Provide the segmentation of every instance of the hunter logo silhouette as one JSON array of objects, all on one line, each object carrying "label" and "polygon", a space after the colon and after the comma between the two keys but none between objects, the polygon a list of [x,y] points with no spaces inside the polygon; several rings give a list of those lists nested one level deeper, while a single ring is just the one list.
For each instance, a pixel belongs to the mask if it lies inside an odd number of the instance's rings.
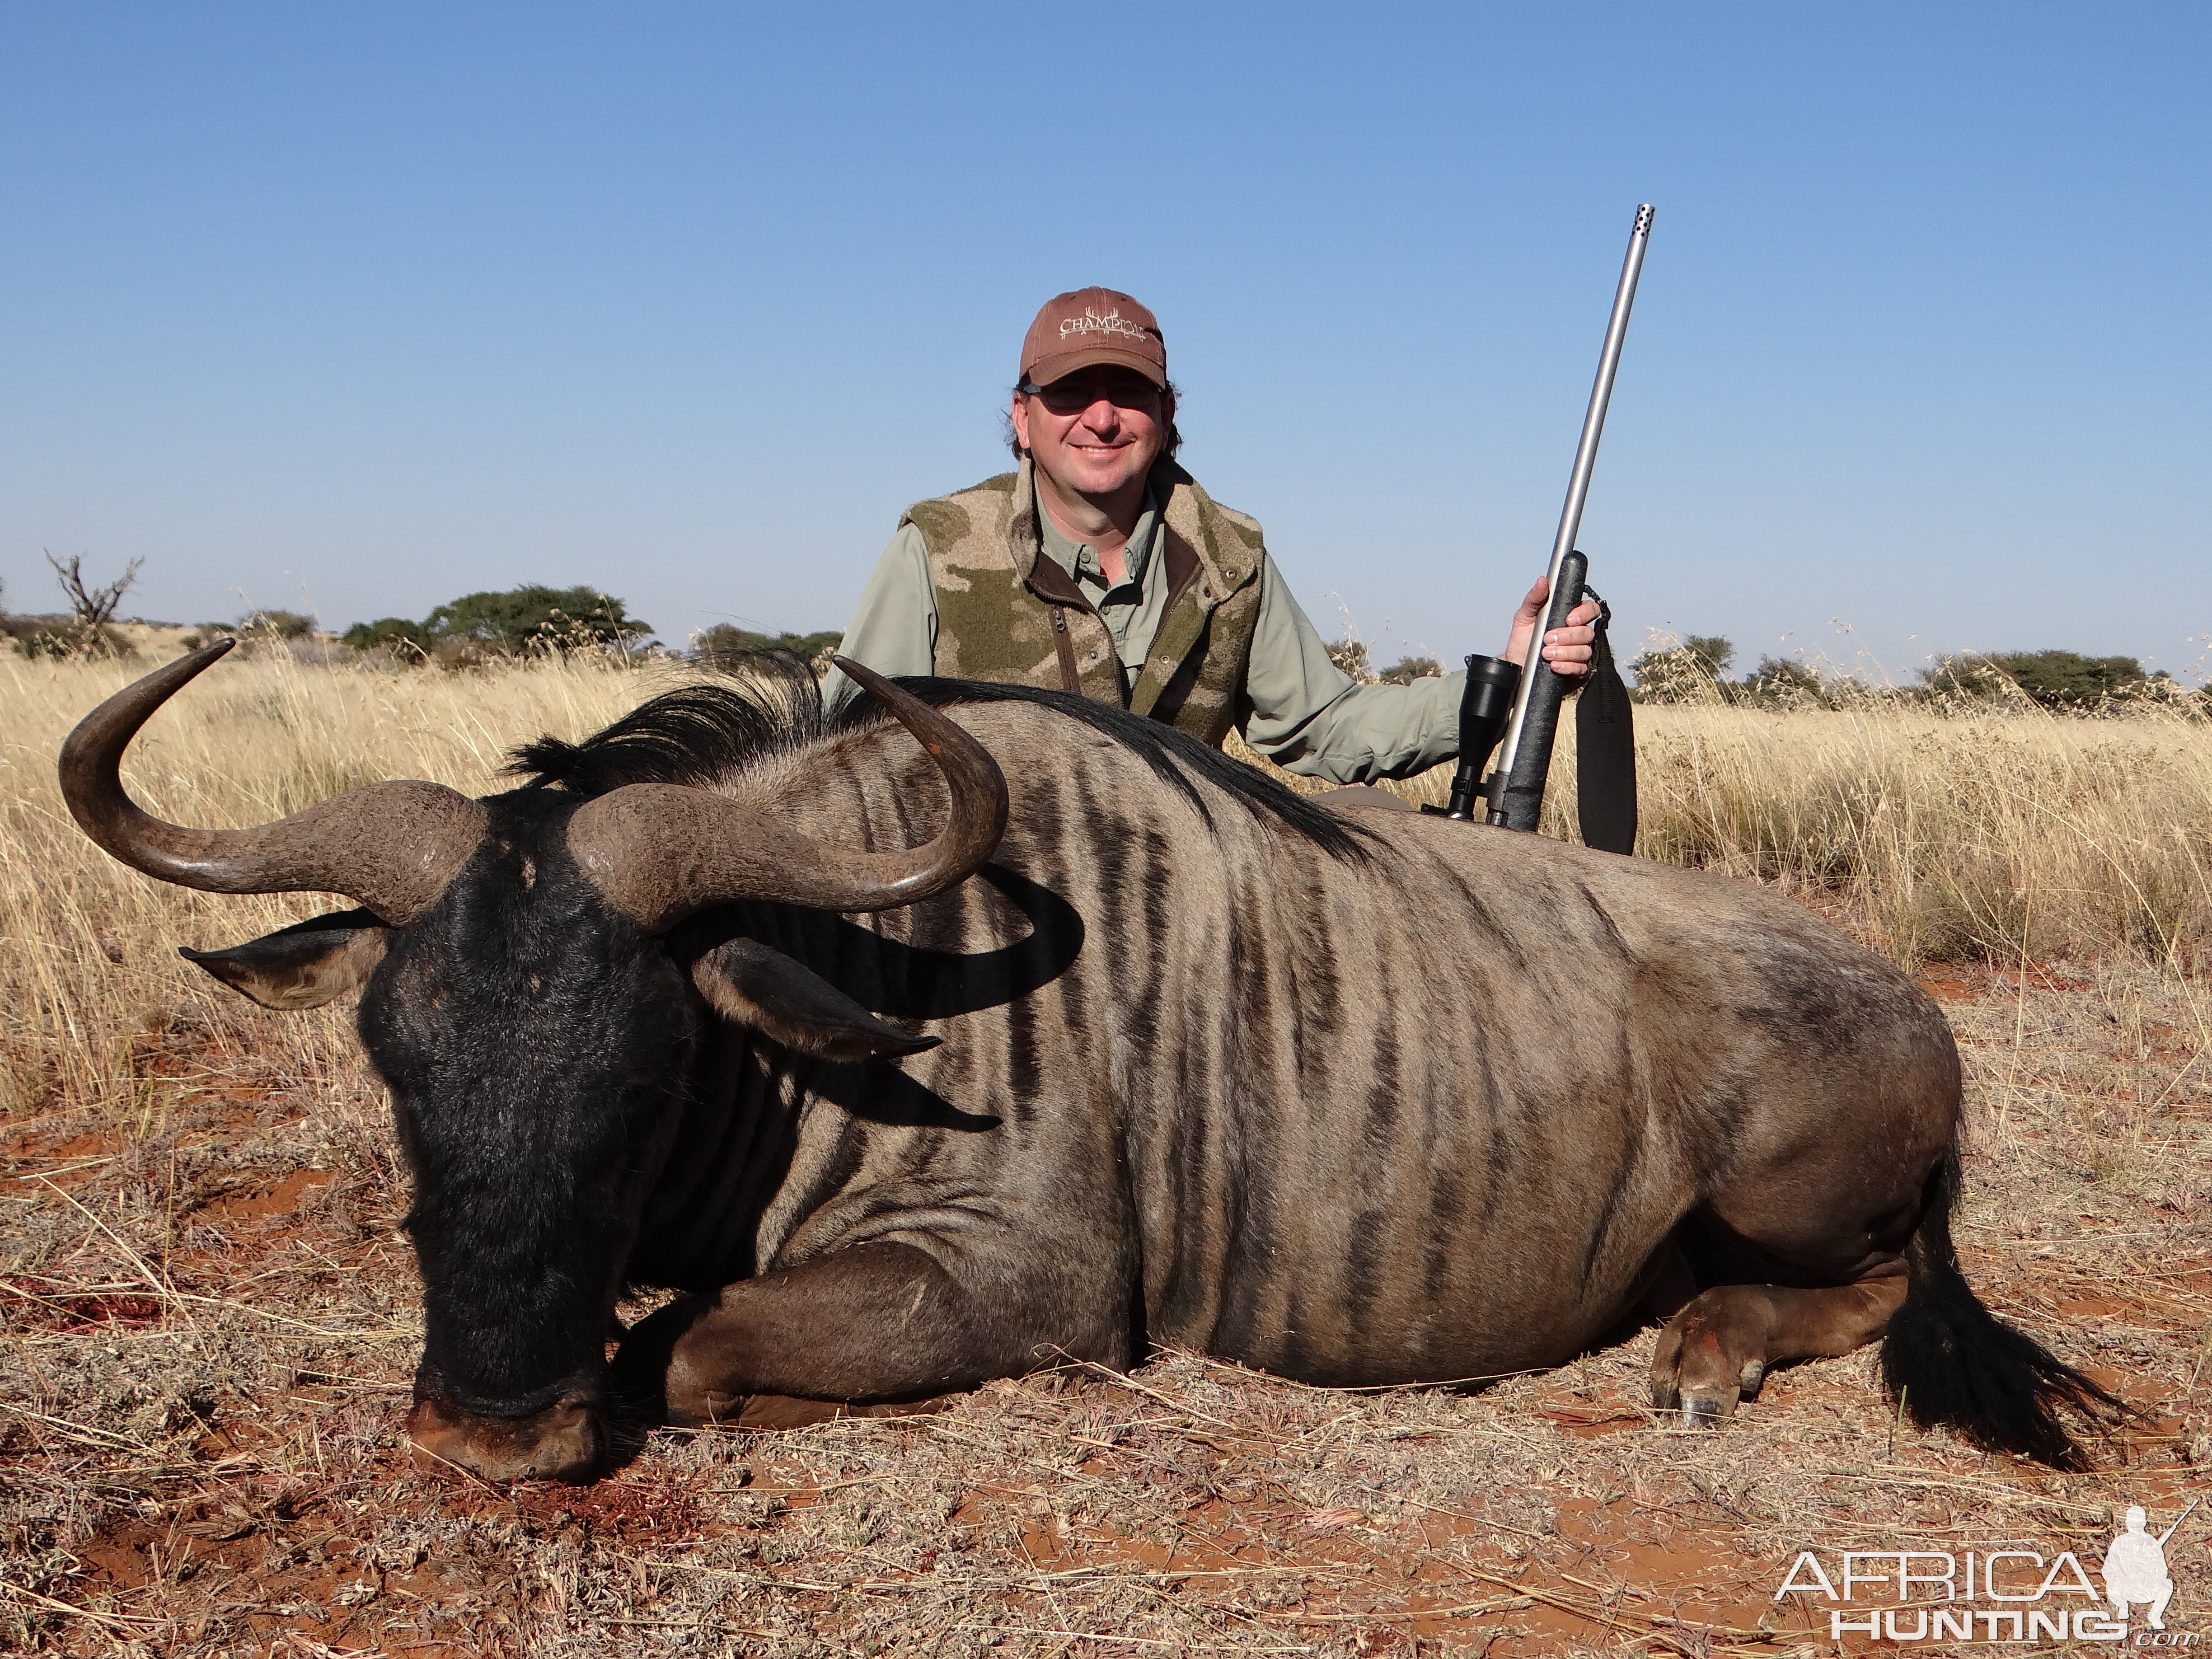
[{"label": "hunter logo silhouette", "polygon": [[2130,1604],[2146,1605],[2148,1626],[2154,1630],[2164,1630],[2163,1613],[2175,1589],[2164,1556],[2164,1546],[2201,1500],[2194,1500],[2164,1533],[2154,1537],[2147,1532],[2147,1512],[2140,1506],[2130,1506],[2124,1513],[2125,1529],[2115,1538],[2106,1552],[2102,1568],[2107,1598],[2123,1622],[2129,1618]]}]

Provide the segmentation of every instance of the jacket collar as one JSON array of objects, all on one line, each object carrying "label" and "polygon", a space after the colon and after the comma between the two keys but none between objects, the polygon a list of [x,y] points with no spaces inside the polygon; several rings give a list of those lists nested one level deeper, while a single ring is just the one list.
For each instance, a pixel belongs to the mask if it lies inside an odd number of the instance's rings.
[{"label": "jacket collar", "polygon": [[[1164,558],[1169,592],[1180,595],[1198,578],[1197,602],[1208,612],[1257,575],[1258,556],[1228,526],[1204,489],[1176,463],[1164,457],[1153,468],[1148,484],[1159,509],[1162,531],[1153,554]],[[1006,533],[1009,561],[1033,591],[1054,603],[1089,608],[1077,584],[1043,550],[1032,461],[1024,455],[1018,469]]]}]

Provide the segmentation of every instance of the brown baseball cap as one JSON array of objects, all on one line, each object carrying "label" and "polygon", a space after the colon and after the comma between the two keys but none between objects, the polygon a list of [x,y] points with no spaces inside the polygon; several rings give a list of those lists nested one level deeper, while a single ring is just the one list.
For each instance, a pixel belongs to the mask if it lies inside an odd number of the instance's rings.
[{"label": "brown baseball cap", "polygon": [[1161,388],[1167,385],[1165,343],[1154,313],[1128,295],[1098,286],[1060,294],[1041,308],[1027,333],[1021,350],[1021,380],[1043,386],[1086,366],[1110,363],[1132,368]]}]

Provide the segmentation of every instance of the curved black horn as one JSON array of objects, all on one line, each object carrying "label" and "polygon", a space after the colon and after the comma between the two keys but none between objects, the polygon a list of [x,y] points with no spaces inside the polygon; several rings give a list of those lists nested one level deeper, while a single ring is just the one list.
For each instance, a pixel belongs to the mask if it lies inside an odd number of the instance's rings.
[{"label": "curved black horn", "polygon": [[902,853],[871,853],[825,846],[801,836],[757,809],[704,789],[678,785],[637,784],[617,788],[580,808],[569,823],[567,842],[578,864],[614,904],[652,933],[660,933],[709,904],[750,896],[842,912],[879,911],[913,903],[958,884],[991,857],[1004,833],[1010,807],[1004,775],[988,751],[957,722],[860,665],[838,655],[834,664],[886,706],[936,760],[950,790],[952,808],[944,830],[927,845]]},{"label": "curved black horn", "polygon": [[76,726],[60,751],[60,781],[64,797],[78,823],[96,844],[124,863],[162,880],[196,890],[234,893],[325,891],[348,895],[389,924],[404,924],[434,902],[482,839],[486,814],[480,804],[442,785],[410,780],[380,783],[351,791],[267,825],[245,830],[201,830],[173,825],[143,812],[130,798],[119,780],[119,760],[135,733],[164,702],[230,649],[234,641],[225,640],[179,659],[109,697]]}]

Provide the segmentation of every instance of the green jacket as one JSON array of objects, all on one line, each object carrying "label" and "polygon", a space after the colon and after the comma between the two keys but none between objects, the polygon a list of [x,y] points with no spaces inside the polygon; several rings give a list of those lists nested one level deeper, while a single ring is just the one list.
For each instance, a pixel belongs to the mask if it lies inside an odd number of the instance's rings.
[{"label": "green jacket", "polygon": [[[1222,730],[1238,729],[1258,753],[1293,772],[1342,784],[1406,776],[1455,757],[1462,675],[1419,679],[1407,685],[1356,684],[1340,670],[1264,547],[1257,522],[1215,502],[1177,466],[1156,468],[1146,509],[1127,547],[1127,575],[1109,586],[1091,548],[1070,542],[1038,514],[1028,468],[909,508],[870,577],[843,638],[843,653],[886,674],[959,676],[1054,687],[1070,684],[1101,700],[1138,708],[1218,742]],[[833,708],[859,694],[857,686],[834,670],[822,690]]]},{"label": "green jacket", "polygon": [[1077,690],[1175,726],[1216,745],[1249,712],[1242,694],[1256,615],[1262,536],[1257,521],[1218,505],[1182,468],[1164,461],[1152,471],[1152,497],[1161,501],[1158,545],[1170,593],[1165,611],[1133,684],[1126,681],[1115,639],[1076,581],[1043,550],[1030,463],[950,496],[915,503],[902,519],[923,534],[938,606],[936,672],[948,676]]}]

